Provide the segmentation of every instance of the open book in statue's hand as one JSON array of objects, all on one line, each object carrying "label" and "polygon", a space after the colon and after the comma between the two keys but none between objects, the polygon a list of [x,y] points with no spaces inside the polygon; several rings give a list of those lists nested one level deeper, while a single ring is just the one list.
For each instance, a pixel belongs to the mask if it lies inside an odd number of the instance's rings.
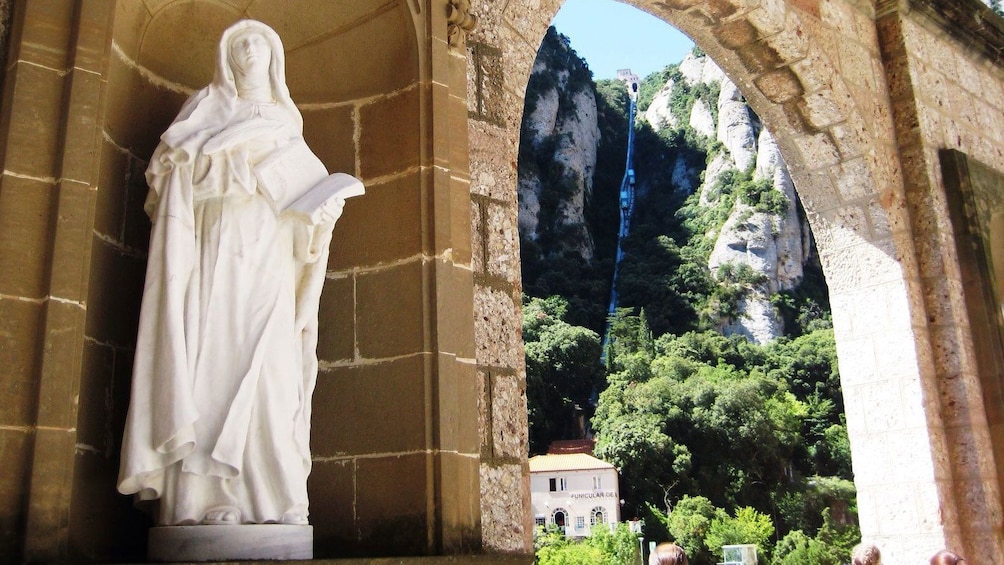
[{"label": "open book in statue's hand", "polygon": [[364,194],[363,184],[353,176],[343,173],[328,174],[326,168],[301,138],[294,140],[268,157],[256,166],[254,170],[261,192],[269,199],[276,213],[291,213],[311,224],[321,222],[324,205],[334,199],[341,199]]},{"label": "open book in statue's hand", "polygon": [[320,223],[327,216],[331,219],[337,219],[341,212],[341,205],[346,198],[365,194],[364,186],[360,180],[351,175],[344,173],[334,173],[324,178],[300,197],[285,208],[284,212],[297,216],[307,223],[313,225]]}]

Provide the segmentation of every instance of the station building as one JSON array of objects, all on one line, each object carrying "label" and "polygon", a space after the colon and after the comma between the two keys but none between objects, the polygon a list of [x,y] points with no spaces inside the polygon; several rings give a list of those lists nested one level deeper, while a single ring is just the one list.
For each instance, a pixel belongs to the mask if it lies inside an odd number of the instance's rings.
[{"label": "station building", "polygon": [[586,453],[537,455],[529,459],[531,503],[535,526],[556,526],[564,529],[567,536],[580,538],[590,535],[591,529],[598,526],[614,527],[620,520],[620,497],[617,471],[613,465]]}]

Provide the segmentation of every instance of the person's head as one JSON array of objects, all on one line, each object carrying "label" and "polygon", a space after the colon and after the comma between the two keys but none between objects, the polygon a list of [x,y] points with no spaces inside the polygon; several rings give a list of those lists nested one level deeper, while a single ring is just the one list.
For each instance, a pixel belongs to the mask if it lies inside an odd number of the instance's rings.
[{"label": "person's head", "polygon": [[680,547],[671,543],[662,543],[657,546],[650,556],[649,561],[649,565],[688,565],[688,559],[684,550]]},{"label": "person's head", "polygon": [[852,553],[852,565],[880,565],[881,561],[880,551],[875,545],[871,544],[860,543],[853,548]]},{"label": "person's head", "polygon": [[965,559],[950,551],[946,550],[941,550],[930,558],[930,565],[956,565],[969,563]]}]

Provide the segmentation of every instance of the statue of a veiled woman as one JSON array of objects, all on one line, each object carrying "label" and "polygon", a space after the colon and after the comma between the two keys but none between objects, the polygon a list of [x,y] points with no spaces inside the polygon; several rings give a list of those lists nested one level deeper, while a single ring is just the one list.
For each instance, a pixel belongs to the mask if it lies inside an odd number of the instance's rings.
[{"label": "statue of a veiled woman", "polygon": [[318,304],[333,226],[341,213],[344,197],[361,193],[361,183],[345,174],[356,186],[348,192],[330,188],[332,178],[302,141],[302,119],[285,86],[284,53],[277,33],[259,21],[243,20],[226,29],[220,41],[214,80],[187,101],[154,152],[146,174],[151,189],[145,206],[153,225],[118,489],[144,500],[159,499],[158,525],[277,523],[307,525],[310,407],[317,372],[316,341]]}]

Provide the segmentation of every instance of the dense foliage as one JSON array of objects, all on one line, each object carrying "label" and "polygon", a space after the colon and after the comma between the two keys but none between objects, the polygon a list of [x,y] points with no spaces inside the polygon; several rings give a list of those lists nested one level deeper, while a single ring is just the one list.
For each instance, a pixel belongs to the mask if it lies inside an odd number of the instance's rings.
[{"label": "dense foliage", "polygon": [[557,529],[541,530],[535,538],[535,551],[537,558],[536,565],[636,565],[639,561],[639,544],[637,535],[631,532],[626,523],[619,523],[613,531],[604,526],[593,528],[589,537],[581,542],[573,542]]},{"label": "dense foliage", "polygon": [[[601,393],[593,424],[597,439],[596,456],[614,464],[621,473],[621,493],[627,510],[645,513],[644,505],[658,505],[670,513],[675,501],[701,495],[715,508],[734,511],[750,506],[766,516],[781,535],[795,529],[815,534],[823,525],[821,511],[838,512],[843,523],[852,522],[854,492],[850,481],[850,457],[835,364],[832,329],[821,329],[793,339],[782,338],[763,347],[708,331],[646,338],[641,317],[621,313],[613,324],[608,387]],[[718,542],[710,529],[700,536],[712,548]],[[761,540],[761,548],[770,547],[769,540]]]},{"label": "dense foliage", "polygon": [[582,434],[578,427],[580,415],[584,423],[592,414],[591,400],[604,381],[603,368],[600,362],[600,337],[593,330],[567,323],[568,303],[563,297],[554,296],[547,299],[529,298],[523,303],[523,331],[526,356],[527,392],[530,453],[544,453],[553,439],[577,437]]}]

